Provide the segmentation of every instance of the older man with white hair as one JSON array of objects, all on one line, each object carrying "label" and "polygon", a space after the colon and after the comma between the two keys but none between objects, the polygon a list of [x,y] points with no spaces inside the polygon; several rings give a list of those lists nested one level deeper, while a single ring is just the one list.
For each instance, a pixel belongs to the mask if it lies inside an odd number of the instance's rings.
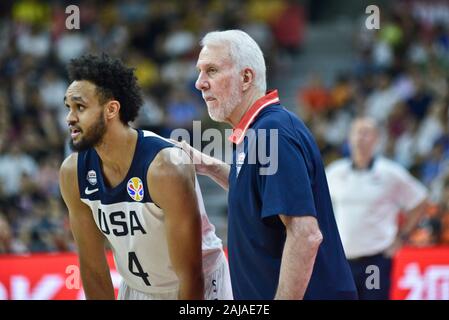
[{"label": "older man with white hair", "polygon": [[[236,146],[231,165],[201,153],[184,143],[183,147],[192,153],[198,173],[208,175],[229,192],[228,200],[229,210],[228,249],[233,292],[235,299],[356,299],[355,286],[345,257],[335,222],[322,159],[312,135],[300,119],[281,105],[277,90],[266,92],[266,67],[262,51],[254,40],[245,32],[237,30],[208,33],[201,41],[202,48],[197,63],[199,73],[195,88],[201,91],[211,118],[216,121],[228,123],[235,129],[229,139]],[[263,161],[259,155],[269,150],[269,163]]]}]

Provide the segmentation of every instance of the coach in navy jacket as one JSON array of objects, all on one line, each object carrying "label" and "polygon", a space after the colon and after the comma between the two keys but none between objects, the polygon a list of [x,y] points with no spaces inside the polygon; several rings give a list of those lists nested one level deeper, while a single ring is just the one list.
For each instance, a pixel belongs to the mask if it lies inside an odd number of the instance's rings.
[{"label": "coach in navy jacket", "polygon": [[192,153],[198,174],[208,175],[223,187],[229,190],[228,202],[229,210],[228,245],[230,269],[234,298],[242,299],[357,299],[354,282],[343,249],[335,220],[321,156],[312,135],[299,118],[281,106],[277,91],[266,93],[265,62],[260,48],[250,36],[238,29],[220,32],[211,32],[202,39],[202,47],[197,64],[199,74],[196,85],[207,105],[209,115],[214,121],[230,123],[235,130],[229,138],[234,145],[233,161],[231,165],[203,154],[184,143],[182,147]]}]

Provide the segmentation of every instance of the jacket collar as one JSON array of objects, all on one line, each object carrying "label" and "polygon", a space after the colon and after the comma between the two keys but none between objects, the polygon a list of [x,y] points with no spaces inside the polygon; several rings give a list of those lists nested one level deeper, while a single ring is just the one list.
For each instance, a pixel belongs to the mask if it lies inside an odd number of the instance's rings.
[{"label": "jacket collar", "polygon": [[234,128],[232,133],[228,140],[237,145],[242,142],[247,131],[249,127],[260,112],[263,109],[268,106],[279,102],[278,90],[271,90],[264,96],[255,101],[255,103],[249,108],[235,128]]}]

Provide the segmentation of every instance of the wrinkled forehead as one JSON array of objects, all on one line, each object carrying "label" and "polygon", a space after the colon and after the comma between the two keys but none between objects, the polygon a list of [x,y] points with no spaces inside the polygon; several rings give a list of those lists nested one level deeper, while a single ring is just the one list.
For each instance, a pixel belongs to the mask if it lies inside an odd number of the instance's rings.
[{"label": "wrinkled forehead", "polygon": [[71,101],[76,101],[80,98],[86,102],[92,101],[97,99],[96,85],[91,82],[84,80],[79,81],[73,81],[69,86],[66,91],[65,95],[64,100]]},{"label": "wrinkled forehead", "polygon": [[219,45],[207,45],[203,47],[199,55],[197,63],[197,68],[201,68],[205,66],[212,65],[232,66],[233,62],[231,58],[229,47],[224,44]]}]

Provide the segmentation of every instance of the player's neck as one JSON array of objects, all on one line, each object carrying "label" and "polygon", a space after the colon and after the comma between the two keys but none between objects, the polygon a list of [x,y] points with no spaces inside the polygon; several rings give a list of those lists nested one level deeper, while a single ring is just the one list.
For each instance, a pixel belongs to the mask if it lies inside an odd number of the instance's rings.
[{"label": "player's neck", "polygon": [[95,147],[97,153],[101,159],[103,170],[107,169],[119,173],[123,173],[126,175],[133,159],[137,142],[137,131],[129,126],[118,125],[116,128],[112,128],[106,132],[102,142],[99,146]]},{"label": "player's neck", "polygon": [[234,110],[227,121],[230,125],[234,128],[238,125],[245,114],[254,103],[264,95],[260,94],[257,90],[252,90],[242,97],[242,101]]}]

